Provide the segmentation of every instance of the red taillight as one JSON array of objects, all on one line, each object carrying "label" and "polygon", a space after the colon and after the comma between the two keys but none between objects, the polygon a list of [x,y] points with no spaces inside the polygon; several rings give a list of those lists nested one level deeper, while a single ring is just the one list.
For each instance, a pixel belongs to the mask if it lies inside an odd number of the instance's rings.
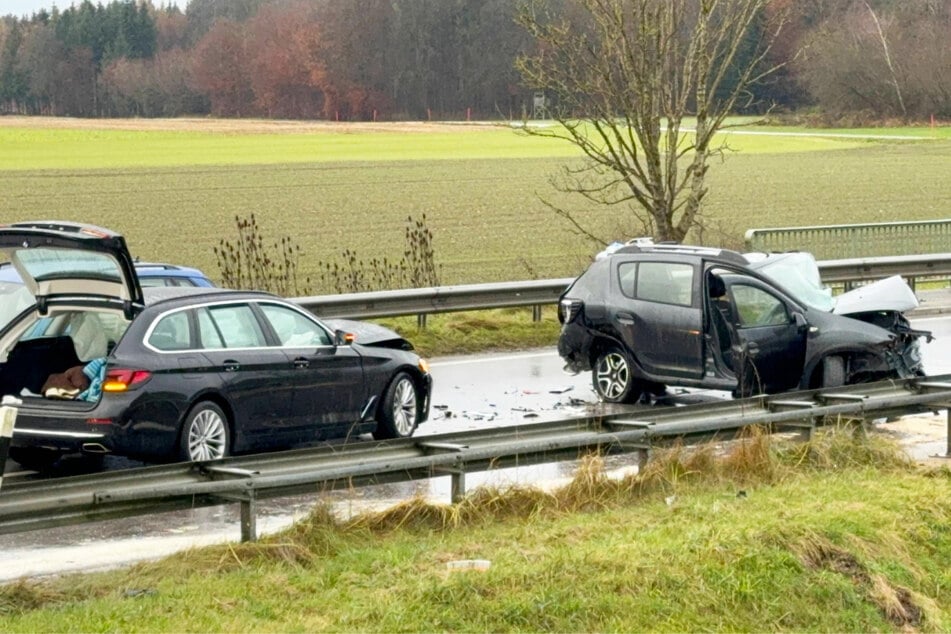
[{"label": "red taillight", "polygon": [[144,370],[121,369],[108,370],[102,386],[103,392],[121,392],[136,388],[148,380],[151,376],[151,372]]}]

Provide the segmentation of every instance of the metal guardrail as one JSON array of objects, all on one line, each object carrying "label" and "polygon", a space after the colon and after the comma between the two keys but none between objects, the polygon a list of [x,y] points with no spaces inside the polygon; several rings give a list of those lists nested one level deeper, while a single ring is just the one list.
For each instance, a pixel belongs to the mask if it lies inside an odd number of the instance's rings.
[{"label": "metal guardrail", "polygon": [[[575,278],[556,279],[467,285],[301,297],[292,300],[324,318],[352,318],[359,319],[411,315],[423,316],[438,313],[513,307],[542,306],[556,303],[560,295]],[[913,287],[916,279],[924,277],[951,277],[951,252],[932,255],[900,256],[830,260],[817,262],[824,282],[832,284],[860,282],[884,278],[896,274],[905,277]]]},{"label": "metal guardrail", "polygon": [[946,252],[951,241],[951,219],[944,220],[790,227],[751,229],[746,232],[745,237],[747,248],[752,251],[783,251],[796,250],[811,251],[817,258],[854,257],[870,253],[880,256],[900,255],[907,253],[937,253]]},{"label": "metal guardrail", "polygon": [[255,504],[260,499],[388,482],[401,482],[450,475],[454,502],[465,494],[465,475],[470,472],[575,459],[588,452],[614,453],[637,452],[640,466],[645,464],[653,447],[677,440],[690,444],[709,438],[731,439],[751,425],[766,425],[770,431],[800,430],[807,434],[836,417],[870,419],[951,408],[951,374],[932,378],[882,382],[680,407],[636,409],[626,414],[594,415],[540,423],[390,441],[365,442],[231,458],[217,462],[176,464],[41,481],[10,481],[0,494],[0,534],[235,502],[241,503],[241,536],[244,541],[256,539]]}]

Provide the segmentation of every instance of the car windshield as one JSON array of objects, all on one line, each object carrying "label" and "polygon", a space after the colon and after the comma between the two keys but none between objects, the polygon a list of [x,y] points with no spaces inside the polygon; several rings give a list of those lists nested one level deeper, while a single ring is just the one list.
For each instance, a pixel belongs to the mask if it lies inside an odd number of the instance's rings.
[{"label": "car windshield", "polygon": [[776,282],[799,300],[811,307],[827,312],[833,311],[835,303],[831,289],[823,285],[815,259],[808,253],[787,253],[776,255],[767,255],[751,254],[746,257],[751,260],[751,267]]}]

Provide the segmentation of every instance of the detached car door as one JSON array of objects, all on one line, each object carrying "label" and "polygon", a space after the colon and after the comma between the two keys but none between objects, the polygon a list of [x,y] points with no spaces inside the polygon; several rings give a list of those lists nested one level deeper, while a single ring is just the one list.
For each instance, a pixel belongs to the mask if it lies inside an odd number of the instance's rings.
[{"label": "detached car door", "polygon": [[641,261],[619,262],[613,284],[616,328],[639,365],[647,372],[659,376],[699,378],[703,372],[702,310],[699,305],[696,266],[687,262]]},{"label": "detached car door", "polygon": [[806,326],[795,318],[796,307],[756,280],[741,276],[732,276],[726,279],[734,314],[733,321],[739,343],[739,350],[734,351],[736,372],[742,376],[741,383],[745,392],[762,391],[772,393],[791,389],[798,385],[802,374],[806,343]]}]

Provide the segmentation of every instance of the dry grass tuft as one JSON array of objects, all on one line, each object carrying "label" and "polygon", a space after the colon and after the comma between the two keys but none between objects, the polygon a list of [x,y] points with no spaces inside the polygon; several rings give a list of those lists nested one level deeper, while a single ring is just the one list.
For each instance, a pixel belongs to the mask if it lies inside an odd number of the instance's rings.
[{"label": "dry grass tuft", "polygon": [[417,496],[382,511],[357,516],[347,524],[349,529],[365,529],[376,532],[390,532],[398,530],[442,530],[458,526],[459,520],[457,507],[444,504],[436,504],[429,502],[422,497]]},{"label": "dry grass tuft", "polygon": [[60,603],[71,598],[51,588],[46,584],[21,580],[10,584],[0,586],[0,615],[10,615],[28,612],[32,610],[41,608],[51,604]]},{"label": "dry grass tuft", "polygon": [[887,471],[891,469],[903,470],[913,468],[915,463],[893,440],[879,436],[866,434],[860,422],[841,419],[834,424],[817,431],[812,441],[794,446],[783,455],[785,464],[791,463],[797,467],[806,466],[819,470],[838,469],[856,467],[873,467]]},{"label": "dry grass tuft", "polygon": [[912,592],[906,588],[892,586],[888,580],[880,575],[874,575],[868,597],[878,606],[882,613],[889,621],[897,626],[917,628],[922,624],[924,615],[922,608],[918,605]]},{"label": "dry grass tuft", "polygon": [[724,477],[739,484],[764,483],[774,483],[780,478],[780,466],[777,461],[774,450],[774,439],[763,427],[755,426],[746,428],[737,442],[720,462],[720,469]]},{"label": "dry grass tuft", "polygon": [[556,496],[534,487],[515,486],[507,488],[487,487],[477,489],[465,497],[458,505],[458,516],[460,523],[467,525],[516,518],[531,520],[557,507],[558,503]]},{"label": "dry grass tuft", "polygon": [[583,458],[571,481],[554,494],[561,509],[571,511],[594,510],[611,507],[617,504],[622,485],[616,481],[609,478],[605,471],[603,457],[596,455],[590,455]]},{"label": "dry grass tuft", "polygon": [[812,536],[801,541],[792,548],[798,552],[801,560],[808,569],[817,570],[825,570],[847,577],[864,596],[866,600],[876,606],[888,621],[909,631],[917,631],[925,619],[925,610],[922,606],[920,598],[915,596],[910,589],[894,585],[883,575],[870,573],[857,555],[818,536]]}]

